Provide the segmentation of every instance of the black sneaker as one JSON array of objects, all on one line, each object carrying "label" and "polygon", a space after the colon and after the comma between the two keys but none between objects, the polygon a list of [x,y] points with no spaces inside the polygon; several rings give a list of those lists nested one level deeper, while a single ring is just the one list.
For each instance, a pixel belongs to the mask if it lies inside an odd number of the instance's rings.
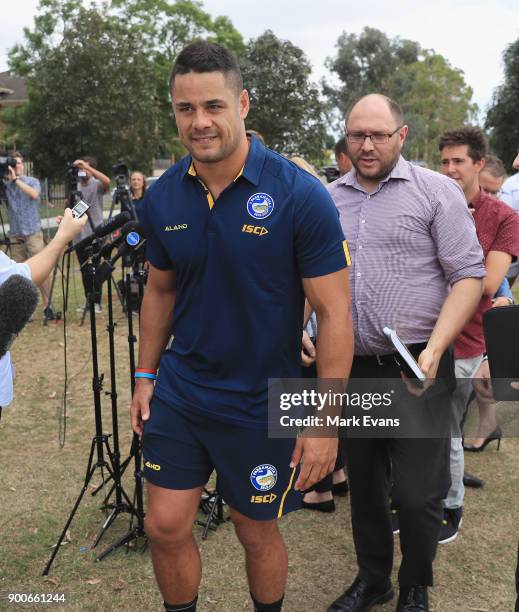
[{"label": "black sneaker", "polygon": [[451,509],[447,508],[444,509],[444,516],[442,522],[438,544],[445,544],[455,540],[462,523],[463,507]]},{"label": "black sneaker", "polygon": [[391,508],[391,516],[392,530],[394,535],[398,535],[400,530],[399,527],[399,519],[397,511],[395,508]]}]

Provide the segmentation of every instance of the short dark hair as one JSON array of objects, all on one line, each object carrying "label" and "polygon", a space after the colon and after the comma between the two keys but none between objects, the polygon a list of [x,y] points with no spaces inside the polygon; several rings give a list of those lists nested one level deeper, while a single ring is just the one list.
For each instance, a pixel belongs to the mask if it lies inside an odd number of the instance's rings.
[{"label": "short dark hair", "polygon": [[334,148],[334,153],[337,158],[341,153],[346,154],[347,154],[347,150],[345,137],[342,137],[335,143]]},{"label": "short dark hair", "polygon": [[403,111],[401,107],[396,101],[389,97],[383,94],[374,93],[376,94],[368,94],[357,99],[349,108],[346,113],[345,118],[345,124],[347,124],[349,116],[354,107],[360,102],[364,99],[370,96],[375,96],[380,98],[384,100],[387,104],[391,114],[396,122],[397,126],[401,126],[405,123]]},{"label": "short dark hair", "polygon": [[488,154],[485,158],[485,165],[483,170],[488,172],[490,174],[495,178],[501,178],[506,176],[506,170],[503,163],[500,159],[493,155]]},{"label": "short dark hair", "polygon": [[240,69],[236,58],[228,49],[221,45],[216,43],[210,43],[206,41],[197,41],[185,46],[176,59],[172,68],[169,81],[169,87],[171,92],[174,82],[177,75],[183,75],[192,72],[198,73],[217,72],[222,72],[226,78],[230,81],[238,93],[242,91],[243,87],[243,81]]},{"label": "short dark hair", "polygon": [[86,162],[92,167],[96,169],[97,169],[97,159],[93,156],[92,156],[86,155],[88,156],[83,156],[81,159]]},{"label": "short dark hair", "polygon": [[9,155],[14,158],[18,158],[22,159],[23,162],[24,158],[24,157],[20,151],[14,151]]},{"label": "short dark hair", "polygon": [[471,126],[466,126],[457,129],[444,132],[439,141],[439,150],[442,151],[444,147],[449,146],[467,145],[468,149],[468,154],[474,162],[482,160],[487,154],[488,148],[485,136],[480,128]]}]

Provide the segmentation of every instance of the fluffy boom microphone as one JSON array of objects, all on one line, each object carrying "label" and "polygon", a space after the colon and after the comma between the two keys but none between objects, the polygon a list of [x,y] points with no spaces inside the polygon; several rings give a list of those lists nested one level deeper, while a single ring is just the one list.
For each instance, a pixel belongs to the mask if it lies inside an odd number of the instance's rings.
[{"label": "fluffy boom microphone", "polygon": [[32,281],[21,275],[13,275],[6,280],[0,287],[0,358],[7,352],[17,336],[29,320],[34,312],[38,301],[39,292],[36,286]]}]

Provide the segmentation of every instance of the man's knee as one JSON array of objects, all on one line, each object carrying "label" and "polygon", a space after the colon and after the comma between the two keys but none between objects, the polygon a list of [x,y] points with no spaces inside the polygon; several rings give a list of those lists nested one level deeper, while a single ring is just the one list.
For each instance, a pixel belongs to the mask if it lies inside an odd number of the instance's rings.
[{"label": "man's knee", "polygon": [[272,542],[281,537],[277,525],[277,520],[265,521],[260,521],[251,519],[235,511],[231,512],[231,519],[234,525],[237,536],[244,548],[249,552],[256,553],[270,546]]},{"label": "man's knee", "polygon": [[150,542],[155,543],[173,546],[180,546],[192,537],[192,522],[189,517],[151,511],[147,513],[145,520],[145,530]]}]

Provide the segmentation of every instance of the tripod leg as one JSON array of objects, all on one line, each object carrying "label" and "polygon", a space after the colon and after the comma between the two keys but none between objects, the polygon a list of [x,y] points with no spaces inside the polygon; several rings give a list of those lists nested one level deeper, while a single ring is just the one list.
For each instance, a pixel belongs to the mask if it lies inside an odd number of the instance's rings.
[{"label": "tripod leg", "polygon": [[110,514],[107,518],[105,522],[102,526],[91,547],[92,549],[96,547],[105,533],[113,522],[117,516],[118,512],[118,508],[114,508]]},{"label": "tripod leg", "polygon": [[214,528],[212,525],[215,515],[217,507],[219,495],[220,494],[216,493],[213,499],[211,507],[202,535],[202,539],[205,540],[207,539],[209,529]]},{"label": "tripod leg", "polygon": [[42,574],[44,576],[48,575],[53,562],[60,548],[62,542],[79,506],[90,481],[96,468],[93,464],[93,456],[95,445],[95,438],[92,441],[86,476],[83,487],[68,518],[68,519],[56,544],[49,560]]}]

